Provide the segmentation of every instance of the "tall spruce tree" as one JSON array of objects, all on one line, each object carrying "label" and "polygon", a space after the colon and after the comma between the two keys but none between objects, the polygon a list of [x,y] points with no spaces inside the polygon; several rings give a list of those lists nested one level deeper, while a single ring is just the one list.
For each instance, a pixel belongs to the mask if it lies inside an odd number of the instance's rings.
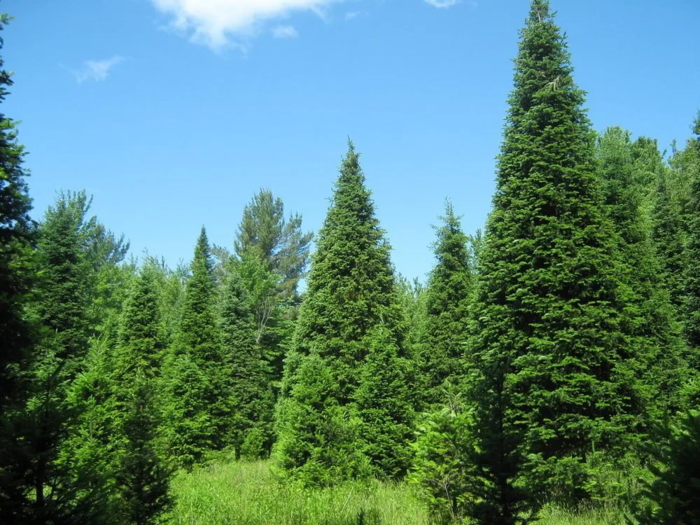
[{"label": "tall spruce tree", "polygon": [[187,284],[179,327],[164,372],[164,387],[165,391],[164,410],[165,429],[171,453],[180,465],[188,467],[201,460],[209,449],[222,448],[230,406],[227,401],[225,389],[227,372],[221,346],[218,318],[215,307],[215,285],[209,243],[203,227],[196,246],[191,268],[192,274]]},{"label": "tall spruce tree", "polygon": [[473,325],[471,398],[475,406],[476,463],[482,474],[480,509],[473,510],[480,523],[517,523],[523,508],[537,508],[531,496],[542,493],[569,503],[588,497],[589,458],[603,451],[621,451],[626,438],[635,429],[637,404],[633,357],[629,355],[625,332],[621,332],[614,233],[604,211],[593,158],[594,137],[583,107],[584,94],[575,84],[565,38],[556,25],[547,0],[532,0],[515,63],[515,79],[498,167],[497,189],[481,256],[478,292]]},{"label": "tall spruce tree", "polygon": [[[23,166],[24,148],[17,142],[17,133],[14,122],[0,111],[0,514],[9,525],[24,522],[27,518],[25,513],[29,505],[26,496],[26,475],[28,455],[20,436],[24,423],[21,418],[23,405],[29,393],[28,386],[22,377],[31,362],[32,350],[32,340],[29,327],[23,315],[23,311],[30,282],[31,247],[34,241],[35,228],[29,217],[31,206],[26,180],[29,173]],[[12,82],[11,73],[4,69],[4,62],[0,56],[0,103],[4,102]],[[0,18],[0,32],[10,20],[5,13]],[[4,42],[0,38],[0,49]]]},{"label": "tall spruce tree", "polygon": [[461,229],[460,220],[455,214],[451,203],[447,201],[443,223],[437,230],[437,240],[434,247],[437,264],[431,273],[426,294],[426,316],[420,361],[423,376],[426,381],[425,401],[429,406],[446,402],[447,396],[445,389],[451,384],[457,385],[464,378],[464,358],[467,338],[468,312],[472,291],[472,280],[468,239]]},{"label": "tall spruce tree", "polygon": [[[280,464],[293,474],[303,469],[309,458],[316,458],[316,469],[332,469],[331,461],[324,465],[324,458],[334,458],[338,451],[333,439],[317,441],[312,445],[305,439],[311,431],[301,419],[286,416],[324,408],[323,413],[337,421],[339,410],[351,418],[356,411],[356,395],[369,354],[377,351],[374,331],[381,325],[387,332],[385,354],[379,360],[402,358],[402,330],[399,325],[403,317],[399,305],[390,258],[390,249],[374,212],[374,206],[354,146],[350,142],[348,154],[343,161],[330,208],[318,238],[317,251],[314,255],[306,297],[302,306],[293,349],[287,361],[283,405],[280,411]],[[310,407],[306,402],[308,390],[317,388],[302,383],[308,380],[316,381],[304,363],[308,359],[320,361],[332,375],[335,385],[332,389],[324,387],[323,396],[334,396]],[[404,443],[378,429],[373,435],[367,437],[367,443],[387,442],[382,446],[401,448]],[[366,387],[362,403],[366,407],[372,406],[371,397],[382,390]],[[336,472],[335,481],[356,475],[357,469],[349,468],[344,472]],[[402,415],[397,412],[397,424],[403,424]],[[375,468],[383,469],[382,464],[375,461]],[[315,450],[302,454],[298,452],[310,448]],[[395,366],[385,361],[384,366]],[[298,370],[308,370],[303,375]]]}]

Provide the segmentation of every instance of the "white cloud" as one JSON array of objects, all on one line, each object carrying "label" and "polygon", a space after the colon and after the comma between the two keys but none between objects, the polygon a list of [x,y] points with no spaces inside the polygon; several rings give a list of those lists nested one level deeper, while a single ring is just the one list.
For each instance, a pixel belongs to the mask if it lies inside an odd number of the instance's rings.
[{"label": "white cloud", "polygon": [[457,4],[461,0],[425,0],[425,2],[436,8],[449,8]]},{"label": "white cloud", "polygon": [[279,26],[275,27],[272,31],[274,38],[281,39],[287,39],[294,38],[298,37],[298,31],[294,27],[289,25]]},{"label": "white cloud", "polygon": [[310,11],[321,16],[325,6],[343,0],[151,0],[155,7],[162,12],[172,17],[172,23],[175,28],[189,35],[193,41],[205,44],[214,49],[220,49],[233,44],[228,39],[233,35],[244,37],[251,36],[262,22],[286,16],[295,11]]},{"label": "white cloud", "polygon": [[345,20],[349,21],[365,15],[367,13],[365,13],[361,11],[351,11],[345,13]]},{"label": "white cloud", "polygon": [[102,60],[91,60],[84,62],[83,67],[78,70],[70,70],[75,77],[78,83],[82,83],[86,81],[95,81],[97,82],[106,80],[111,70],[116,66],[124,61],[124,57],[119,56],[115,56],[111,58]]}]

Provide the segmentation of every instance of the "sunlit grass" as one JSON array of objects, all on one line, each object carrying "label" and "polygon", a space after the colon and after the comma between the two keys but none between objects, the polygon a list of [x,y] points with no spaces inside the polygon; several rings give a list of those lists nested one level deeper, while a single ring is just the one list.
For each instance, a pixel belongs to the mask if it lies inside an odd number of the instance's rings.
[{"label": "sunlit grass", "polygon": [[[368,484],[348,483],[332,488],[309,490],[287,486],[278,482],[270,471],[269,462],[244,462],[222,461],[189,473],[179,473],[172,486],[177,503],[172,515],[173,523],[180,525],[416,525],[429,525],[430,521],[423,505],[408,485],[376,482]],[[544,510],[540,525],[620,525],[625,522],[619,511],[613,507],[593,509],[572,513],[549,507]]]}]

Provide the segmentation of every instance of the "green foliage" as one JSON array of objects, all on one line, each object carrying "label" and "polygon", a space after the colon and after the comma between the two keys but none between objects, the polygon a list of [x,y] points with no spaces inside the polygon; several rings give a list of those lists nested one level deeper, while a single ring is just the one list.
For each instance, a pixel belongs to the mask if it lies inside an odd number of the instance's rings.
[{"label": "green foliage", "polygon": [[314,353],[304,358],[296,373],[290,395],[280,404],[278,416],[278,431],[279,437],[275,450],[276,463],[284,476],[310,487],[330,486],[342,480],[367,478],[369,474],[369,464],[359,449],[361,422],[350,407],[340,405],[338,401],[338,385],[335,375],[322,357]]},{"label": "green foliage", "polygon": [[418,437],[414,445],[415,457],[411,474],[409,479],[418,489],[422,499],[426,502],[431,517],[435,523],[458,523],[466,517],[466,506],[470,496],[471,482],[473,476],[470,451],[474,446],[471,436],[471,416],[464,408],[458,397],[452,397],[449,405],[427,415],[425,419],[418,427]]},{"label": "green foliage", "polygon": [[163,420],[170,453],[179,465],[189,467],[202,460],[207,450],[225,447],[225,438],[230,406],[225,389],[229,370],[225,365],[226,360],[222,350],[218,319],[215,307],[216,292],[213,274],[213,267],[206,232],[202,229],[196,247],[191,269],[192,275],[187,283],[179,328],[163,372],[164,406]]},{"label": "green foliage", "polygon": [[113,375],[115,385],[113,397],[119,420],[114,432],[114,438],[119,444],[117,455],[117,464],[112,467],[124,514],[124,522],[138,524],[156,523],[159,517],[170,505],[168,490],[171,472],[159,453],[161,415],[157,403],[157,381],[160,376],[160,363],[164,355],[158,297],[153,272],[143,269],[125,306],[120,335],[120,344],[116,353]]},{"label": "green foliage", "polygon": [[289,219],[285,219],[283,201],[279,198],[275,198],[270,190],[261,189],[244,209],[234,245],[237,256],[242,260],[253,254],[265,261],[268,269],[276,274],[279,279],[279,289],[285,297],[290,298],[295,296],[299,280],[304,277],[309,255],[309,246],[313,237],[311,233],[302,233],[302,217],[298,214],[290,214]]},{"label": "green foliage", "polygon": [[398,326],[401,316],[396,294],[394,277],[390,259],[390,247],[375,215],[370,192],[365,186],[365,178],[359,163],[359,156],[350,142],[348,154],[343,161],[331,205],[317,240],[317,247],[308,281],[308,290],[301,310],[295,341],[295,351],[303,355],[309,354],[312,348],[327,361],[339,384],[339,402],[344,405],[350,401],[358,380],[357,368],[363,363],[367,350],[364,339],[374,326],[382,323],[391,328]]},{"label": "green foliage", "polygon": [[462,232],[459,218],[455,214],[451,204],[448,200],[442,226],[437,229],[437,240],[434,247],[437,264],[431,273],[426,294],[426,318],[420,359],[421,371],[426,382],[425,402],[430,406],[444,403],[443,394],[445,386],[450,383],[458,384],[464,376],[464,356],[466,348],[469,306],[472,298],[472,268],[468,246],[468,237]]},{"label": "green foliage", "polygon": [[583,108],[584,94],[575,84],[565,38],[554,22],[547,0],[533,0],[515,64],[515,80],[498,168],[497,190],[479,263],[478,295],[475,307],[471,356],[474,377],[470,381],[470,398],[475,405],[476,468],[482,481],[483,499],[470,512],[480,523],[514,523],[523,517],[519,509],[537,510],[533,496],[546,493],[557,500],[574,503],[586,497],[586,455],[596,449],[623,453],[638,421],[636,363],[631,356],[621,324],[614,232],[604,213],[593,157],[593,134]]},{"label": "green foliage", "polygon": [[124,511],[124,518],[122,522],[137,525],[159,523],[162,515],[168,510],[172,503],[169,488],[172,471],[160,456],[158,449],[158,438],[160,415],[156,407],[155,382],[140,370],[130,386],[128,395],[124,397],[125,404],[122,409],[124,413],[120,431],[124,439],[123,447],[119,456],[119,462],[115,475]]},{"label": "green foliage", "polygon": [[694,350],[692,366],[696,371],[700,371],[700,357],[698,353],[700,348],[700,259],[700,198],[700,113],[695,122],[694,129],[695,137],[689,140],[684,155],[684,167],[691,183],[690,191],[689,214],[685,278],[684,299],[684,327],[688,342]]},{"label": "green foliage", "polygon": [[412,457],[410,446],[413,437],[413,408],[410,402],[412,397],[410,382],[410,362],[402,355],[391,332],[386,326],[378,325],[368,336],[368,355],[361,371],[360,384],[355,393],[355,398],[359,417],[362,421],[361,436],[363,452],[373,465],[378,476],[393,479],[400,479],[407,473]]},{"label": "green foliage", "polygon": [[[380,423],[368,437],[367,450],[377,469],[385,476],[396,476],[406,469],[406,457],[400,446],[387,458],[380,455],[407,434],[404,427],[410,419],[405,393],[407,384],[400,384],[405,367],[400,360],[406,357],[402,344],[404,315],[401,310],[389,255],[390,248],[374,214],[374,207],[359,162],[359,158],[351,142],[337,181],[332,203],[318,238],[318,249],[314,256],[305,299],[300,314],[293,348],[287,359],[281,405],[279,412],[279,444],[277,458],[279,466],[306,484],[325,484],[364,475],[364,465],[356,450],[361,446],[355,416],[368,417],[364,424]],[[386,371],[389,384],[379,385],[369,372],[394,363],[397,369]],[[387,423],[392,416],[398,417],[395,428]],[[391,397],[380,400],[383,393]],[[338,439],[327,439],[336,434]]]},{"label": "green foliage", "polygon": [[281,482],[271,473],[267,462],[245,462],[221,461],[205,468],[198,469],[190,473],[182,473],[175,479],[174,486],[176,504],[172,514],[173,524],[206,525],[242,524],[249,525],[267,525],[273,523],[277,525],[428,525],[428,519],[422,504],[404,485],[374,481],[366,482],[348,482],[331,487],[310,490]]},{"label": "green foliage", "polygon": [[238,273],[235,268],[226,276],[221,301],[221,326],[222,342],[226,358],[226,365],[231,371],[227,384],[227,392],[230,404],[230,417],[227,422],[228,442],[232,444],[238,458],[242,456],[254,459],[269,456],[273,438],[272,422],[274,407],[274,396],[266,363],[260,347],[256,342],[256,327],[251,302]]},{"label": "green foliage", "polygon": [[665,169],[654,141],[641,139],[633,144],[629,133],[619,128],[610,128],[599,138],[597,147],[598,169],[602,182],[605,207],[617,233],[621,289],[624,290],[623,307],[624,331],[630,335],[629,343],[637,360],[638,369],[635,374],[643,377],[645,403],[652,418],[662,417],[667,411],[679,409],[679,388],[687,375],[683,359],[684,347],[678,324],[675,320],[669,294],[657,277],[662,271],[652,240],[651,219],[648,212],[649,190],[652,183]]},{"label": "green foliage", "polygon": [[[635,504],[636,516],[640,523],[651,525],[696,524],[700,523],[700,412],[692,411],[680,417],[677,423],[669,426],[651,451],[660,465],[652,469],[657,478],[649,485]],[[650,501],[647,505],[639,504],[645,500]]]},{"label": "green foliage", "polygon": [[[21,523],[25,518],[25,511],[27,507],[25,479],[29,459],[25,445],[18,437],[26,422],[21,411],[29,392],[23,375],[32,361],[32,342],[31,330],[23,315],[27,292],[31,284],[31,250],[35,237],[35,228],[29,216],[31,205],[26,180],[29,174],[23,167],[24,147],[18,143],[15,122],[0,111],[0,514],[8,524]],[[10,72],[4,69],[4,62],[0,56],[0,104],[4,102],[13,83]],[[11,19],[5,14],[0,14],[0,32]],[[0,50],[5,43],[0,38]]]}]

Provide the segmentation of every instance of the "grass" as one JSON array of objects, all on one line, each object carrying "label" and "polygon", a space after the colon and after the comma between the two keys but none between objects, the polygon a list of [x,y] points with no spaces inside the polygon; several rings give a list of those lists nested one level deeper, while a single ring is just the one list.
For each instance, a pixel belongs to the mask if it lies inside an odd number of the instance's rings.
[{"label": "grass", "polygon": [[[369,484],[347,483],[333,488],[310,490],[286,486],[278,482],[270,471],[268,462],[244,462],[222,461],[189,473],[179,473],[172,486],[177,503],[172,513],[172,523],[179,525],[428,525],[430,521],[423,505],[408,485],[374,482]],[[615,508],[594,509],[573,513],[550,507],[544,510],[540,525],[620,525],[625,522]]]}]

